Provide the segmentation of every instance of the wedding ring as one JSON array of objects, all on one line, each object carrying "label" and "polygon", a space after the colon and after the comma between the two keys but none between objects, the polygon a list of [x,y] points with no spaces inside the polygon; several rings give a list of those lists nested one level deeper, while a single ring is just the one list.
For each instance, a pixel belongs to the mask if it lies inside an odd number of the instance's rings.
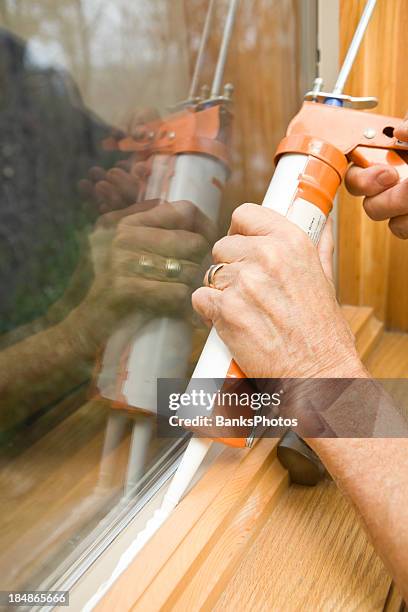
[{"label": "wedding ring", "polygon": [[215,280],[215,275],[221,268],[225,266],[224,262],[218,264],[214,264],[210,266],[205,275],[204,282],[204,284],[208,287],[215,289],[218,289],[215,285],[214,278]]}]

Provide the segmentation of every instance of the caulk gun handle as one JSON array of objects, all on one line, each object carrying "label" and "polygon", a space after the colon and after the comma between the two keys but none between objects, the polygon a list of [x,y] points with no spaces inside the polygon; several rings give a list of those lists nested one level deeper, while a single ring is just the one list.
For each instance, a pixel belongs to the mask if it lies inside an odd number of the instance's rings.
[{"label": "caulk gun handle", "polygon": [[401,181],[407,179],[408,179],[408,164],[402,156],[394,150],[363,146],[358,146],[347,156],[350,161],[363,168],[367,168],[376,164],[385,164],[394,167],[398,173]]}]

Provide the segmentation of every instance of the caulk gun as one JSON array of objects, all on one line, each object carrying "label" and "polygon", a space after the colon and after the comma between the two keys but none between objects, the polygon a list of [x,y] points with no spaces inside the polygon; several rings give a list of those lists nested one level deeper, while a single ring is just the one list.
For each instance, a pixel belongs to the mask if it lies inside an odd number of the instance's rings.
[{"label": "caulk gun", "polygon": [[[210,94],[203,86],[201,96],[197,95],[216,1],[210,0],[202,34],[188,99],[180,103],[172,113],[164,119],[145,126],[139,135],[125,137],[117,143],[119,150],[133,154],[137,160],[146,155],[150,170],[143,198],[171,202],[190,201],[213,222],[217,222],[223,189],[229,174],[229,150],[232,122],[231,102],[232,86],[227,84],[221,94],[224,70],[239,0],[230,0]],[[134,417],[134,422],[126,482],[126,492],[133,490],[142,474],[152,426],[149,416],[156,413],[156,390],[158,378],[183,378],[187,375],[192,345],[192,325],[182,318],[166,316],[151,318],[141,312],[128,317],[110,338],[105,348],[96,385],[101,396],[112,400],[115,413],[109,418],[102,461],[101,473],[109,474],[109,459],[127,424],[127,413]],[[171,264],[166,271],[167,276],[176,280],[179,269],[177,260],[166,260]]]},{"label": "caulk gun", "polygon": [[[275,157],[276,169],[262,205],[277,211],[305,231],[315,245],[319,242],[327,217],[332,209],[335,196],[350,162],[366,168],[377,163],[389,164],[396,169],[401,180],[408,179],[408,143],[399,141],[393,135],[394,129],[403,119],[364,112],[360,109],[376,107],[377,101],[374,97],[356,98],[342,94],[344,86],[376,4],[376,0],[368,0],[345,59],[333,91],[329,93],[321,92],[322,80],[317,78],[313,90],[307,93],[302,108],[289,125],[286,135],[278,146]],[[210,333],[194,372],[188,389],[194,388],[194,379],[227,380],[245,378],[244,374],[233,360],[230,352],[213,327]],[[175,506],[188,486],[193,464],[197,467],[205,455],[211,443],[209,439],[193,437],[168,492],[167,505]],[[254,432],[249,427],[245,436],[218,439],[229,446],[250,447],[254,439]]]}]

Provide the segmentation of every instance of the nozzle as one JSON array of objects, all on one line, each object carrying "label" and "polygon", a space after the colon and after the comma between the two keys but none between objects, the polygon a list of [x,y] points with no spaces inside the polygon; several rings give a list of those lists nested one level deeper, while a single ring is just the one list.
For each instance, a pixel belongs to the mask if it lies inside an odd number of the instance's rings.
[{"label": "nozzle", "polygon": [[376,5],[377,0],[367,0],[365,7],[351,42],[333,90],[333,95],[342,94],[344,87],[354,63],[356,57],[365,33]]}]

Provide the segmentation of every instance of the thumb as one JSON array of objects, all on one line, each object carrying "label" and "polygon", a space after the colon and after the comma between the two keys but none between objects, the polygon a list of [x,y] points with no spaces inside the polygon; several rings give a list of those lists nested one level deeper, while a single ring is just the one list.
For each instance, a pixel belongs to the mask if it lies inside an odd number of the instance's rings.
[{"label": "thumb", "polygon": [[334,283],[333,272],[333,257],[334,249],[333,226],[333,221],[331,217],[328,217],[325,228],[324,228],[318,247],[318,252],[321,264],[325,274],[328,279],[331,283]]},{"label": "thumb", "polygon": [[408,115],[407,113],[404,120],[398,127],[394,129],[394,136],[400,140],[404,142],[408,142]]}]

